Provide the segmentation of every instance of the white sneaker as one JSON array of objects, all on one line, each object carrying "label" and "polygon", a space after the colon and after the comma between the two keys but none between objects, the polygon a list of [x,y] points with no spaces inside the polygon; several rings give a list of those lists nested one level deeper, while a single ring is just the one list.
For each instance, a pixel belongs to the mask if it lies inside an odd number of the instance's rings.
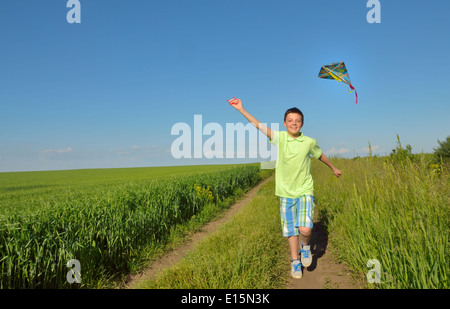
[{"label": "white sneaker", "polygon": [[291,261],[291,276],[294,278],[298,279],[302,278],[302,264],[299,259]]},{"label": "white sneaker", "polygon": [[302,246],[301,250],[299,253],[300,256],[301,254],[301,263],[302,263],[304,267],[309,267],[312,263],[312,257],[310,247],[310,245],[306,245],[308,246]]}]

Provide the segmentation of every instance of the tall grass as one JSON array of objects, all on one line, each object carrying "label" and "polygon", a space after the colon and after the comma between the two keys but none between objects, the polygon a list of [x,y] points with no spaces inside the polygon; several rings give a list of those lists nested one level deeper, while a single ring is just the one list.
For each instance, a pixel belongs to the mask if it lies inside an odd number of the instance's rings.
[{"label": "tall grass", "polygon": [[[41,200],[41,205],[33,205],[35,211],[23,215],[18,212],[12,212],[0,218],[0,288],[49,288],[96,287],[100,281],[129,272],[134,261],[140,258],[143,250],[153,245],[166,242],[174,227],[185,222],[197,214],[209,203],[219,203],[236,192],[254,186],[259,179],[259,168],[253,165],[234,168],[218,172],[153,181],[141,181],[96,190],[67,192],[54,199]],[[81,265],[81,284],[69,284],[66,279],[68,270],[67,262],[72,259],[78,259]]]},{"label": "tall grass", "polygon": [[378,158],[374,157],[351,159],[333,159],[333,164],[342,170],[342,179],[333,178],[329,170],[313,161],[312,169],[315,185],[315,194],[321,219],[327,223],[331,241],[338,250],[339,257],[364,279],[369,269],[365,264],[372,259],[379,259],[381,270],[381,284],[367,284],[371,287],[388,288],[448,288],[449,266],[447,257],[449,253],[449,214],[450,200],[449,171],[444,164],[438,168],[428,162],[423,154],[414,160],[407,159],[396,163],[387,158]]},{"label": "tall grass", "polygon": [[286,240],[281,236],[279,218],[279,199],[273,194],[275,182],[273,178],[261,188],[257,195],[234,216],[216,231],[194,247],[183,259],[180,263],[173,267],[165,270],[154,279],[141,283],[137,288],[180,289],[265,289],[284,288],[286,281],[285,277],[289,268],[289,252]]}]

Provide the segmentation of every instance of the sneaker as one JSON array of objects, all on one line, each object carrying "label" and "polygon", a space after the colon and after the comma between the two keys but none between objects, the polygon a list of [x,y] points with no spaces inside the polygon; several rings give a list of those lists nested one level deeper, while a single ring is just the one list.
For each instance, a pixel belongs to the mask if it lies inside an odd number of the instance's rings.
[{"label": "sneaker", "polygon": [[309,267],[312,263],[312,257],[310,249],[310,245],[304,246],[302,244],[302,248],[299,254],[301,257],[301,263],[302,263],[304,267]]},{"label": "sneaker", "polygon": [[302,278],[302,263],[298,259],[296,260],[291,260],[291,273],[292,277],[298,279]]}]

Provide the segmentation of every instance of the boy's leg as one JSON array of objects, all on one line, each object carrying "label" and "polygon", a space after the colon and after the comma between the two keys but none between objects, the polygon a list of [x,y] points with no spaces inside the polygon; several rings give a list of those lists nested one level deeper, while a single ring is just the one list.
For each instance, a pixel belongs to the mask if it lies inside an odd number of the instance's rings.
[{"label": "boy's leg", "polygon": [[311,209],[305,207],[307,200],[305,196],[299,199],[280,198],[280,206],[281,222],[284,236],[287,237],[289,242],[291,259],[298,259],[299,249],[299,239],[304,244],[309,244],[311,236],[311,228],[303,225],[312,226],[312,220],[307,220],[310,216],[312,219]]},{"label": "boy's leg", "polygon": [[280,198],[280,213],[282,229],[283,236],[290,238],[294,236],[298,240],[299,233],[296,221],[297,221],[297,204],[294,199],[286,198]]},{"label": "boy's leg", "polygon": [[306,267],[310,266],[312,262],[310,247],[310,242],[312,231],[313,224],[314,204],[314,199],[312,195],[308,195],[300,197],[298,213],[298,220],[300,237],[299,237],[301,241],[299,254],[301,257],[302,264]]},{"label": "boy's leg", "polygon": [[300,237],[301,244],[305,245],[309,245],[309,244],[311,237],[312,233],[312,229],[308,227],[299,227],[299,232],[301,236]]},{"label": "boy's leg", "polygon": [[300,238],[301,240],[299,255],[300,255],[303,266],[308,267],[312,264],[312,257],[310,249],[310,243],[309,243],[311,236],[311,228],[304,227],[300,227],[299,230],[301,234]]},{"label": "boy's leg", "polygon": [[299,236],[290,236],[288,237],[289,247],[290,245],[291,260],[295,260],[298,259],[298,255],[299,249],[298,251],[299,245]]},{"label": "boy's leg", "polygon": [[297,213],[297,224],[300,236],[300,239],[303,245],[308,245],[311,238],[311,234],[313,225],[314,205],[314,200],[313,196],[309,195],[304,195],[299,198]]},{"label": "boy's leg", "polygon": [[291,273],[292,277],[297,278],[302,278],[302,265],[298,257],[298,249],[299,233],[296,222],[297,218],[297,206],[298,202],[296,200],[288,198],[280,198],[280,208],[281,222],[283,234],[287,239],[290,247],[291,265]]}]

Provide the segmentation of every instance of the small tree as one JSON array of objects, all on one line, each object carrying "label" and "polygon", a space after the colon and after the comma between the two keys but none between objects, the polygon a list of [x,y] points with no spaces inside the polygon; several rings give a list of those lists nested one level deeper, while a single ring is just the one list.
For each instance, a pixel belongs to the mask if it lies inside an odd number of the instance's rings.
[{"label": "small tree", "polygon": [[438,140],[439,147],[435,148],[434,149],[434,154],[435,160],[439,162],[442,159],[449,159],[450,157],[450,136],[447,136],[446,140],[444,141],[440,141]]},{"label": "small tree", "polygon": [[397,133],[397,148],[393,149],[390,155],[391,159],[395,162],[405,162],[407,159],[412,160],[414,159],[414,155],[412,153],[412,148],[410,144],[406,145],[406,148],[403,148],[400,141],[399,135]]}]

